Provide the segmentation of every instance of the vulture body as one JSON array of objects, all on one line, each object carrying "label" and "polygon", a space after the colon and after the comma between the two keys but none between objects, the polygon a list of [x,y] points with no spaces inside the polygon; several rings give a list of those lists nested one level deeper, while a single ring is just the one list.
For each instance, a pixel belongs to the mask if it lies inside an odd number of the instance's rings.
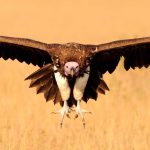
[{"label": "vulture body", "polygon": [[43,92],[45,97],[46,101],[53,100],[54,104],[59,103],[63,107],[58,111],[54,113],[61,113],[61,124],[62,126],[64,115],[69,116],[69,112],[72,110],[72,106],[75,106],[76,116],[80,115],[82,119],[84,126],[85,124],[83,113],[89,112],[85,110],[80,108],[80,101],[82,100],[86,102],[91,98],[95,100],[97,99],[97,92],[104,94],[106,90],[110,90],[107,85],[102,78],[104,73],[107,72],[112,73],[115,69],[119,61],[122,56],[124,57],[124,67],[127,71],[131,68],[135,69],[136,67],[140,68],[144,66],[147,68],[150,64],[150,37],[131,39],[116,41],[104,44],[95,45],[89,44],[86,45],[77,43],[55,44],[48,44],[28,39],[9,37],[0,36],[0,56],[5,60],[9,59],[9,58],[13,60],[16,59],[20,62],[25,62],[28,64],[38,65],[39,69],[26,78],[26,80],[30,79],[31,81],[30,87],[37,87],[37,94]]}]

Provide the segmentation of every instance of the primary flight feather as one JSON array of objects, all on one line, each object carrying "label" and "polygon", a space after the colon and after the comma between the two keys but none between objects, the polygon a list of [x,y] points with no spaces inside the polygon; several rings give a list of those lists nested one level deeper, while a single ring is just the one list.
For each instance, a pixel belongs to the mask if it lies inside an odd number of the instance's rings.
[{"label": "primary flight feather", "polygon": [[63,107],[58,111],[53,113],[61,113],[61,125],[63,124],[63,120],[65,115],[69,117],[69,113],[73,110],[73,106],[75,106],[76,118],[80,115],[84,126],[85,124],[83,113],[89,113],[80,107],[80,101],[82,100],[86,102],[91,98],[95,100],[97,99],[97,92],[104,94],[106,90],[110,90],[107,85],[102,78],[104,73],[107,72],[112,73],[115,69],[118,64],[121,57],[124,56],[124,67],[127,71],[130,67],[131,68],[135,69],[135,67],[141,68],[143,66],[147,68],[150,64],[150,37],[131,39],[116,41],[104,44],[94,45],[86,45],[77,43],[55,44],[48,44],[28,39],[10,37],[0,36],[0,56],[5,60],[9,59],[9,58],[13,60],[16,59],[20,62],[25,62],[28,64],[38,65],[40,68],[25,79],[30,79],[31,81],[30,87],[37,87],[37,93],[44,93],[45,101],[53,100],[54,104],[59,103]]}]

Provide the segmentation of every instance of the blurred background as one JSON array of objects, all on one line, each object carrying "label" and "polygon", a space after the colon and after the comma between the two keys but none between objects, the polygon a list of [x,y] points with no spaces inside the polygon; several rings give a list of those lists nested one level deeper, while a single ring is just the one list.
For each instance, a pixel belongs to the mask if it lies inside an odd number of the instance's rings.
[{"label": "blurred background", "polygon": [[[105,96],[100,95],[97,101],[90,100],[87,104],[82,103],[83,107],[93,112],[92,115],[86,115],[86,127],[84,130],[80,118],[73,120],[74,114],[72,114],[72,119],[65,118],[63,129],[59,127],[60,120],[60,116],[49,114],[53,111],[59,109],[59,104],[54,107],[53,102],[46,103],[43,94],[36,95],[35,89],[28,89],[29,81],[24,81],[24,78],[39,68],[27,64],[9,60],[6,62],[0,58],[0,69],[1,67],[0,77],[0,150],[50,150],[92,150],[112,150],[110,149],[121,150],[131,149],[140,150],[148,150],[150,146],[150,67],[147,69],[143,68],[134,70],[130,69],[127,73],[123,68],[122,60],[113,74],[105,73],[104,78],[111,91],[107,92]],[[150,36],[150,4],[149,0],[123,0],[57,0],[21,0],[0,0],[0,35],[18,37],[29,38],[49,43],[57,43],[76,42],[94,44],[104,43],[115,40],[130,38],[136,38],[146,36]]]}]

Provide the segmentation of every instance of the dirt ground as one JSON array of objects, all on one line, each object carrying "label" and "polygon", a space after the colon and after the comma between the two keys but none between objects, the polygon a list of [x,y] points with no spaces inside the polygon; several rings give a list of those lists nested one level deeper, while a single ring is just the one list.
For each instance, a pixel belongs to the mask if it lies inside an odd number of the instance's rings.
[{"label": "dirt ground", "polygon": [[[92,115],[86,115],[86,129],[83,128],[80,118],[73,120],[74,114],[72,114],[72,120],[66,118],[62,129],[59,125],[60,120],[59,116],[49,114],[53,111],[58,109],[59,105],[54,106],[52,102],[46,103],[42,94],[37,96],[34,89],[28,89],[29,81],[24,81],[25,77],[37,69],[37,67],[16,61],[9,60],[6,62],[0,58],[0,69],[1,67],[0,77],[0,150],[78,150],[128,150],[148,150],[150,146],[150,67],[147,69],[143,68],[134,70],[130,69],[127,73],[123,68],[122,61],[112,75],[105,73],[104,78],[109,86],[110,90],[105,96],[100,95],[97,101],[90,100],[87,104],[82,103],[83,107],[93,112]],[[149,8],[150,4],[149,0],[134,0],[130,1],[112,0],[59,0],[33,0],[32,2],[29,0],[12,0],[0,0],[0,35],[30,38],[50,43],[56,43],[75,42],[96,44],[121,39],[141,37],[146,36],[150,36],[150,12]]]}]

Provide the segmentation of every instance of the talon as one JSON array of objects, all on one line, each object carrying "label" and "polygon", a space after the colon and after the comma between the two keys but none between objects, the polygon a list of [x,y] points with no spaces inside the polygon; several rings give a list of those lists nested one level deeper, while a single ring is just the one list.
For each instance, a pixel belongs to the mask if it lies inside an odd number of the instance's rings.
[{"label": "talon", "polygon": [[62,128],[63,123],[60,123],[60,127]]},{"label": "talon", "polygon": [[66,114],[66,116],[70,119],[72,118],[68,115],[70,114]]},{"label": "talon", "polygon": [[81,116],[82,122],[85,129],[85,120],[83,114],[86,113],[90,113],[91,115],[91,112],[81,108],[80,105],[80,101],[77,101],[77,107],[75,108],[76,114],[74,119],[78,118],[79,114]]},{"label": "talon", "polygon": [[62,129],[62,127],[65,115],[69,118],[70,118],[69,113],[70,113],[70,109],[67,104],[67,101],[64,101],[64,103],[63,107],[59,110],[55,112],[50,112],[53,114],[60,114],[61,116],[61,120],[60,125]]},{"label": "talon", "polygon": [[85,121],[83,117],[82,121],[84,129],[85,127]]},{"label": "talon", "polygon": [[56,112],[52,112],[49,114],[58,114]]},{"label": "talon", "polygon": [[85,129],[85,122],[83,122],[83,126]]},{"label": "talon", "polygon": [[83,123],[83,127],[85,128],[85,123]]},{"label": "talon", "polygon": [[74,119],[78,118],[78,114],[76,114],[74,118]]}]

